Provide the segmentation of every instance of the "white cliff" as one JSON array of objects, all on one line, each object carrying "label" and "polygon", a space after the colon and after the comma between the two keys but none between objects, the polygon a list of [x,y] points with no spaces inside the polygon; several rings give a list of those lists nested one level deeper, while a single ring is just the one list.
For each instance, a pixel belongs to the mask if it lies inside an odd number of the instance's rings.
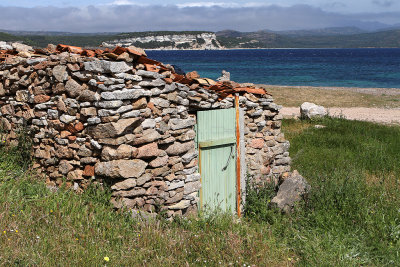
[{"label": "white cliff", "polygon": [[127,47],[132,46],[140,47],[146,49],[172,49],[170,50],[187,49],[210,50],[222,49],[224,48],[218,41],[215,33],[201,33],[199,34],[181,34],[159,35],[148,36],[138,37],[133,37],[104,42],[101,44],[105,47],[113,47],[118,46]]}]

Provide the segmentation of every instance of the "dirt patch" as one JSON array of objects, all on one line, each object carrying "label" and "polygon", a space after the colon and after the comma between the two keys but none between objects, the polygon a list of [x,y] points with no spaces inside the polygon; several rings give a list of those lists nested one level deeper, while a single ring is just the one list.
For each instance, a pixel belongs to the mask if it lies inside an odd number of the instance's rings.
[{"label": "dirt patch", "polygon": [[360,107],[383,108],[400,108],[400,89],[370,88],[354,88],[332,87],[318,87],[296,86],[282,86],[260,85],[273,95],[275,102],[281,105],[289,107],[299,106],[304,102],[310,102],[327,107]]},{"label": "dirt patch", "polygon": [[[351,120],[357,120],[388,124],[400,124],[400,108],[393,109],[375,108],[353,107],[355,108],[328,108],[328,115],[335,117],[342,117]],[[300,108],[294,107],[285,107],[281,110],[281,114],[286,118],[300,117]]]}]

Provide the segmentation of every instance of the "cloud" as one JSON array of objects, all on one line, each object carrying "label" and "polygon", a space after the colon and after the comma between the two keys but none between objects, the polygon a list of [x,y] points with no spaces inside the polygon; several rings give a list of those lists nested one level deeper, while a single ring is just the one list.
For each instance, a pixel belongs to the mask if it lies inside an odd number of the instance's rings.
[{"label": "cloud", "polygon": [[391,7],[394,3],[394,1],[390,0],[373,0],[372,3],[378,6],[383,7]]},{"label": "cloud", "polygon": [[253,31],[265,29],[278,30],[304,29],[330,27],[355,26],[372,29],[385,26],[381,23],[400,23],[400,13],[383,13],[369,14],[365,13],[345,15],[326,11],[306,5],[297,5],[289,7],[283,7],[274,5],[268,6],[243,7],[210,5],[175,6],[171,5],[137,5],[127,0],[118,0],[112,5],[89,6],[80,8],[72,7],[36,7],[32,8],[10,7],[0,7],[2,11],[0,18],[0,28],[10,30],[51,31],[92,32],[118,32],[160,30],[206,30],[215,31],[229,29],[244,31]]}]

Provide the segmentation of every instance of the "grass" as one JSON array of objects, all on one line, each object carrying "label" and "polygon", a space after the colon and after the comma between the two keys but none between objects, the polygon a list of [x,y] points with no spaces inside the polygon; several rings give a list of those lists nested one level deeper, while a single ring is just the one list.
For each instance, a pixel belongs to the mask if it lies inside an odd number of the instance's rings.
[{"label": "grass", "polygon": [[[294,215],[288,237],[292,234],[292,238],[288,242],[300,256],[302,260],[300,265],[343,266],[375,265],[398,266],[400,262],[400,192],[399,188],[400,174],[400,127],[383,126],[365,122],[350,121],[339,119],[326,119],[307,123],[294,120],[285,120],[284,128],[291,143],[291,155],[294,161],[293,167],[299,170],[311,183],[313,190],[308,202]],[[315,124],[323,124],[327,128],[319,129],[311,127]],[[299,129],[304,129],[300,134]]]},{"label": "grass", "polygon": [[[273,188],[268,187],[250,190],[247,199],[245,217],[239,221],[226,214],[217,214],[207,217],[180,219],[173,222],[158,220],[147,222],[132,218],[128,213],[113,211],[108,202],[110,192],[97,184],[80,196],[63,187],[55,194],[48,190],[39,176],[21,167],[20,157],[14,148],[0,147],[0,265],[47,266],[61,265],[70,266],[135,266],[139,265],[154,266],[373,266],[400,266],[400,193],[399,189],[400,127],[386,126],[339,119],[323,119],[318,121],[308,121],[284,120],[283,127],[286,136],[291,142],[291,153],[294,167],[312,184],[312,192],[305,203],[298,206],[292,215],[284,215],[269,207],[269,200],[275,193]],[[315,129],[314,124],[326,125],[324,129]]]},{"label": "grass", "polygon": [[268,92],[272,94],[276,103],[288,107],[298,107],[305,102],[310,102],[327,107],[340,107],[344,108],[351,107],[389,108],[400,108],[400,95],[371,94],[358,92],[350,89],[338,89],[332,90],[315,87],[283,87],[267,86],[266,88]]},{"label": "grass", "polygon": [[45,187],[43,179],[26,169],[22,168],[17,148],[8,148],[3,146],[0,151],[0,266],[103,266],[136,266],[140,265],[151,266],[250,266],[254,265],[273,266],[292,266],[293,252],[273,236],[268,226],[250,221],[240,222],[228,215],[216,215],[205,218],[191,218],[178,220],[171,223],[163,220],[156,220],[148,222],[133,218],[129,213],[114,211],[109,203],[110,192],[99,185],[91,188],[80,196],[65,188],[60,188],[55,194]]}]

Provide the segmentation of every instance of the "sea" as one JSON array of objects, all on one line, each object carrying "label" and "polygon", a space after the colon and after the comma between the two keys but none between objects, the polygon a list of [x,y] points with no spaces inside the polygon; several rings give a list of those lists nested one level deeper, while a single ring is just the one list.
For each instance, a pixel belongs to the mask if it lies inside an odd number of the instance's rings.
[{"label": "sea", "polygon": [[186,72],[197,70],[202,77],[217,79],[223,70],[230,72],[231,80],[241,83],[248,83],[293,86],[353,87],[372,88],[400,88],[400,48],[364,48],[360,49],[257,49],[235,50],[204,50],[146,51],[149,57],[167,64],[174,64]]}]

